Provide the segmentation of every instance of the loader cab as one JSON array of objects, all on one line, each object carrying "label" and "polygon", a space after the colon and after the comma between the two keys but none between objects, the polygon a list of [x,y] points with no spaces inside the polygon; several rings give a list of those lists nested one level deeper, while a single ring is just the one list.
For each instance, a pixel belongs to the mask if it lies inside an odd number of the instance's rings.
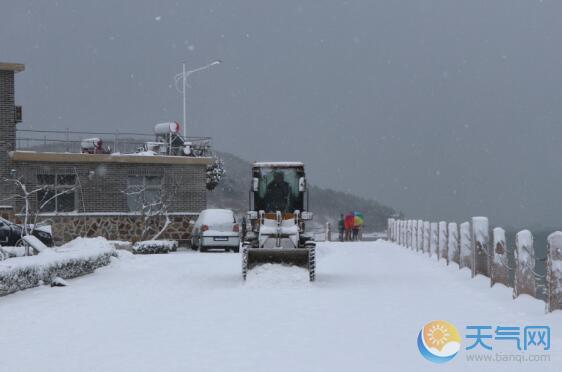
[{"label": "loader cab", "polygon": [[304,168],[304,163],[254,163],[252,170],[252,179],[250,203],[250,210],[257,211],[263,210],[267,213],[274,213],[277,211],[284,213],[293,213],[297,210],[301,211],[306,211],[308,206],[306,195],[306,182]]}]

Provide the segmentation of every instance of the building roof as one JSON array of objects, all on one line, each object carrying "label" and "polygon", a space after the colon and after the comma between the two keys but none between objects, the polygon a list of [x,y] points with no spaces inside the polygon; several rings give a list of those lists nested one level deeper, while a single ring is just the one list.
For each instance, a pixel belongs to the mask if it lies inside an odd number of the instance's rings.
[{"label": "building roof", "polygon": [[254,162],[253,165],[254,167],[275,168],[286,168],[299,167],[303,167],[305,163],[299,162]]},{"label": "building roof", "polygon": [[8,71],[21,72],[25,70],[25,65],[23,64],[18,63],[0,62],[0,70],[3,71]]},{"label": "building roof", "polygon": [[13,151],[9,153],[13,161],[46,162],[91,163],[118,163],[141,164],[185,165],[207,165],[212,164],[213,159],[209,157],[166,156],[155,155],[153,156],[140,156],[133,154],[92,154],[70,153],[42,152],[26,151]]}]

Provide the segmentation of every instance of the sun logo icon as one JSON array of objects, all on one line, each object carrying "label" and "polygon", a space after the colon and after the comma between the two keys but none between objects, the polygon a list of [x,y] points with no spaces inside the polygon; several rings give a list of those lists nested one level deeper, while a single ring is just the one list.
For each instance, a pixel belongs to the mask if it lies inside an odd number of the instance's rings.
[{"label": "sun logo icon", "polygon": [[449,361],[454,358],[460,349],[460,344],[461,338],[456,328],[451,323],[441,320],[436,320],[428,323],[421,329],[418,335],[417,342],[420,353],[428,360],[435,363],[444,363]]}]

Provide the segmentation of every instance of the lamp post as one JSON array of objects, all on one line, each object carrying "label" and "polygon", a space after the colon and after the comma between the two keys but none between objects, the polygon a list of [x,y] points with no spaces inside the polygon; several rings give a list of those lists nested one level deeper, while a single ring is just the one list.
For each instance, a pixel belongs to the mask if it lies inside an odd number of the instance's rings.
[{"label": "lamp post", "polygon": [[[183,135],[185,139],[187,136],[187,130],[186,132],[187,124],[187,80],[190,75],[197,72],[205,70],[211,67],[223,62],[219,60],[215,60],[206,65],[200,67],[192,70],[186,70],[186,61],[182,62],[182,73],[176,74],[174,78],[176,90],[183,95]],[[181,87],[177,84],[181,81]]]}]

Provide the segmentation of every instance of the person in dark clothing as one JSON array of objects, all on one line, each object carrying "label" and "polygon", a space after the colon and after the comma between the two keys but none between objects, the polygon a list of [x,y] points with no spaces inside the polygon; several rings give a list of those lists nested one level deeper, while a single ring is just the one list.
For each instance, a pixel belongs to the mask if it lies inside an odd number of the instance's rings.
[{"label": "person in dark clothing", "polygon": [[355,241],[359,240],[359,226],[355,225],[352,229],[352,240]]},{"label": "person in dark clothing", "polygon": [[338,222],[339,240],[341,242],[345,241],[344,240],[344,232],[345,228],[344,221],[344,215],[342,214],[340,214],[340,218]]},{"label": "person in dark clothing", "polygon": [[282,173],[277,171],[274,175],[274,179],[271,181],[267,187],[266,197],[267,203],[266,209],[271,212],[278,211],[285,212],[288,205],[289,191],[289,184],[285,181]]}]

